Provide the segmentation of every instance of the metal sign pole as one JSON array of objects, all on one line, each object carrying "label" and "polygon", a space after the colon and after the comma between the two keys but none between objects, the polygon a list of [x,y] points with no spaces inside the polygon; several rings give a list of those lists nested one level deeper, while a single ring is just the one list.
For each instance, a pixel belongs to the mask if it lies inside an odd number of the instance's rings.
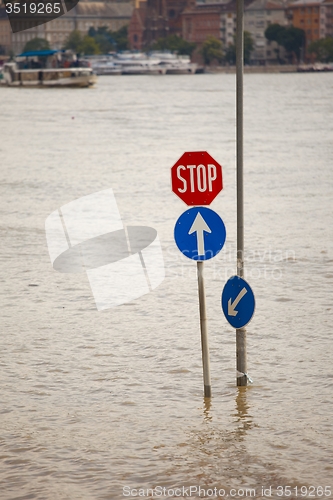
[{"label": "metal sign pole", "polygon": [[[243,94],[244,38],[244,0],[237,0],[236,39],[236,123],[237,179],[237,275],[244,279],[244,209],[243,186]],[[247,386],[247,380],[246,331],[244,327],[236,330],[237,386]]]},{"label": "metal sign pole", "polygon": [[198,290],[199,300],[200,322],[202,354],[204,389],[205,398],[211,398],[211,385],[208,338],[205,289],[204,284],[204,261],[212,258],[220,252],[224,244],[226,237],[225,225],[217,213],[207,207],[223,188],[222,167],[205,150],[195,152],[185,152],[171,169],[171,177],[172,191],[189,206],[192,206],[179,217],[175,225],[174,236],[177,247],[186,257],[197,261]]},{"label": "metal sign pole", "polygon": [[211,398],[211,386],[210,367],[207,324],[206,305],[205,289],[203,272],[204,270],[204,261],[197,261],[198,288],[199,300],[200,321],[201,335],[202,356],[203,368],[204,390],[204,397]]}]

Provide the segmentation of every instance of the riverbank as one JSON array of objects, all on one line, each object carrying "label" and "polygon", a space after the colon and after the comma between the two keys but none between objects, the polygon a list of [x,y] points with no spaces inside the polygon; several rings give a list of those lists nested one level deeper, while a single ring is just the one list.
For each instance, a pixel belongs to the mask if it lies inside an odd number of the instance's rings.
[{"label": "riverbank", "polygon": [[[264,66],[244,66],[244,73],[292,73],[297,72],[298,65],[268,65]],[[232,74],[236,72],[236,66],[214,66],[212,67],[206,67],[205,70],[206,73],[230,73]]]}]

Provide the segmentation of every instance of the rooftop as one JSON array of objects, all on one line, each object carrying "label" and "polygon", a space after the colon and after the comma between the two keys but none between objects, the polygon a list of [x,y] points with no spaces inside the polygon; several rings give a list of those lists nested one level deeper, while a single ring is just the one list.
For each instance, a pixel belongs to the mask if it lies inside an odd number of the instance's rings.
[{"label": "rooftop", "polygon": [[254,1],[250,3],[246,8],[245,6],[245,10],[260,10],[264,9],[269,10],[278,10],[283,9],[287,6],[285,2],[276,0],[277,1],[265,0],[254,0]]}]

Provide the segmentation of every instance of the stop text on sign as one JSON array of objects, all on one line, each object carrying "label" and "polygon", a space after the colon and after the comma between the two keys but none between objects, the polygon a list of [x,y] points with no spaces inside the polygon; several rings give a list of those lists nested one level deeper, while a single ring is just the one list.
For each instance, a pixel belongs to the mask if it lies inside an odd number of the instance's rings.
[{"label": "stop text on sign", "polygon": [[178,192],[185,193],[188,189],[186,177],[186,174],[183,178],[180,171],[188,169],[190,172],[190,191],[193,193],[197,191],[204,192],[208,189],[209,193],[213,191],[213,181],[217,179],[217,170],[216,165],[212,164],[208,164],[207,167],[202,164],[199,165],[189,165],[185,166],[181,165],[178,165],[177,170],[177,176],[183,184],[183,187],[178,187]]},{"label": "stop text on sign", "polygon": [[171,169],[172,191],[188,205],[209,205],[223,188],[222,173],[222,166],[215,161],[207,152],[188,152],[183,154]]}]

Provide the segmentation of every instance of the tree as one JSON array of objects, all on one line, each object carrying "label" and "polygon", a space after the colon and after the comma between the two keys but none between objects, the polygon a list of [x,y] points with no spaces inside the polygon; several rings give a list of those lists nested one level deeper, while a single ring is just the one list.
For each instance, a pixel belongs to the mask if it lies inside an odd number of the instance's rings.
[{"label": "tree", "polygon": [[82,40],[82,42],[79,47],[79,53],[81,53],[87,55],[96,55],[100,53],[100,48],[94,38],[89,36],[90,35],[86,35]]},{"label": "tree", "polygon": [[[246,31],[244,31],[244,61],[245,65],[250,63],[251,53],[253,51],[254,45],[252,37],[250,32]],[[236,62],[236,52],[235,35],[234,37],[234,43],[229,45],[226,52],[226,60],[231,64],[235,64]]]},{"label": "tree", "polygon": [[264,34],[267,40],[276,42],[280,45],[282,45],[281,41],[282,39],[283,34],[286,28],[282,26],[277,23],[272,23],[274,24],[270,24],[266,29]]},{"label": "tree", "polygon": [[88,30],[88,35],[93,38],[98,45],[101,53],[106,54],[112,51],[116,51],[127,50],[129,46],[128,39],[128,30],[127,26],[124,26],[118,30],[114,32],[110,31],[107,26],[103,26],[96,29],[92,27]]},{"label": "tree", "polygon": [[120,51],[129,49],[128,32],[128,26],[124,26],[115,32],[110,32],[115,41],[117,50]]},{"label": "tree", "polygon": [[72,50],[76,53],[80,53],[80,49],[82,42],[82,37],[81,33],[77,30],[75,30],[70,33],[65,42],[64,47],[65,49],[69,49]]},{"label": "tree", "polygon": [[82,36],[80,32],[74,29],[67,38],[65,42],[64,49],[70,49],[77,54],[94,55],[101,53],[100,48],[94,38],[88,35]]},{"label": "tree", "polygon": [[204,59],[204,63],[207,65],[211,64],[214,60],[220,63],[224,60],[223,46],[221,41],[213,36],[208,36],[204,42],[201,51]]},{"label": "tree", "polygon": [[114,32],[110,31],[107,26],[103,26],[96,29],[94,27],[90,27],[87,35],[84,36],[77,30],[72,31],[65,41],[64,48],[69,49],[78,54],[80,53],[88,55],[93,55],[102,53],[107,55],[110,51],[121,50],[125,50],[128,48],[127,29],[127,25]]},{"label": "tree", "polygon": [[275,23],[269,26],[265,31],[265,36],[268,40],[272,41],[276,41],[278,45],[283,46],[290,55],[294,54],[299,63],[301,51],[305,44],[305,33],[303,29],[297,28],[293,26],[285,27]]},{"label": "tree", "polygon": [[244,31],[244,62],[245,64],[249,64],[250,63],[251,51],[252,53],[254,47],[254,43],[250,32],[246,31]]},{"label": "tree", "polygon": [[36,37],[28,41],[25,45],[23,49],[23,52],[35,51],[44,50],[50,50],[50,46],[48,40],[41,38]]},{"label": "tree", "polygon": [[287,52],[296,56],[297,62],[300,62],[301,50],[305,45],[305,34],[304,30],[291,26],[289,27],[284,30],[281,35],[282,39],[282,44]]},{"label": "tree", "polygon": [[236,48],[235,43],[233,44],[229,44],[227,49],[226,51],[225,58],[227,62],[228,63],[234,65],[236,62]]},{"label": "tree", "polygon": [[112,51],[116,50],[116,43],[107,27],[108,26],[101,26],[97,30],[93,27],[89,28],[88,35],[93,38],[98,45],[101,53],[106,54]]},{"label": "tree", "polygon": [[282,33],[284,32],[285,28],[277,23],[273,23],[268,26],[265,31],[265,36],[268,41],[275,41],[278,45],[279,47],[274,50],[276,53],[279,64],[281,62],[280,57],[280,53],[279,48],[283,44],[281,43],[282,37]]},{"label": "tree", "polygon": [[311,43],[308,48],[308,53],[313,53],[318,61],[323,62],[333,62],[333,37],[325,37],[327,38],[317,40]]},{"label": "tree", "polygon": [[163,51],[167,50],[168,51],[175,52],[181,55],[187,55],[191,56],[192,53],[196,47],[196,44],[187,41],[176,35],[170,35],[170,36],[163,38],[158,39],[152,46],[151,44],[150,50]]}]

